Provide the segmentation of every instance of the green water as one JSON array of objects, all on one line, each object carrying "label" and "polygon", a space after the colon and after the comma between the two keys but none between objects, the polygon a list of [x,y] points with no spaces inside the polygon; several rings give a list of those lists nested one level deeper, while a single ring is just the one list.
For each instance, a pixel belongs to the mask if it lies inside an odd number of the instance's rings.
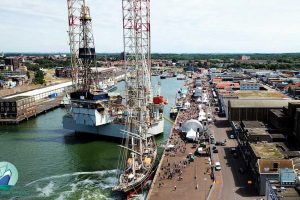
[{"label": "green water", "polygon": [[[17,184],[9,192],[5,191],[0,191],[0,199],[6,199],[18,196],[22,199],[119,199],[111,194],[111,188],[116,182],[115,174],[118,160],[119,150],[115,142],[104,141],[96,137],[79,137],[72,132],[62,128],[62,118],[67,110],[59,108],[18,125],[0,127],[0,161],[7,161],[12,163],[18,168],[19,178]],[[175,78],[161,80],[161,93],[169,100],[169,104],[165,108],[165,116],[168,117],[169,110],[174,101],[176,91],[183,85],[183,81],[179,81]],[[170,121],[165,120],[165,126],[164,133],[157,138],[158,144],[162,143],[167,139],[171,125]],[[120,83],[118,89],[123,91],[124,87],[124,83]],[[154,77],[152,82],[157,83],[159,77]]]}]

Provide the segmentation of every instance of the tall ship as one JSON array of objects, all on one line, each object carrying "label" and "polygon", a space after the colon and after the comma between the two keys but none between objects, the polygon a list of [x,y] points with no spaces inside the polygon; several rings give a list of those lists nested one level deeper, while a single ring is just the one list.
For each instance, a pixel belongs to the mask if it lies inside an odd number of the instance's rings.
[{"label": "tall ship", "polygon": [[[63,118],[63,127],[81,134],[93,134],[122,139],[125,135],[119,130],[125,128],[125,119],[128,113],[125,109],[127,102],[123,102],[124,97],[112,92],[116,90],[116,84],[112,78],[109,80],[100,80],[98,71],[100,71],[96,64],[96,57],[92,27],[90,11],[85,1],[68,0],[69,33],[73,80],[76,92],[70,93],[70,99],[69,112]],[[163,111],[164,105],[168,102],[160,95],[153,97],[152,93],[148,95],[151,100],[151,105],[149,105],[150,113],[150,125],[147,135],[156,135],[163,133],[164,125]]]},{"label": "tall ship", "polygon": [[[155,169],[157,154],[157,148],[154,135],[148,135],[152,123],[151,116],[154,112],[151,110],[156,106],[152,106],[164,102],[163,97],[159,96],[153,98],[151,86],[151,69],[150,46],[150,1],[135,1],[123,0],[123,27],[124,39],[125,65],[126,69],[132,73],[134,78],[126,79],[126,109],[127,113],[124,133],[124,140],[120,146],[121,150],[119,158],[119,163],[117,177],[117,182],[113,190],[124,193],[129,198],[137,191],[144,187],[145,183],[149,180],[154,173]],[[126,37],[130,35],[133,37]]]}]

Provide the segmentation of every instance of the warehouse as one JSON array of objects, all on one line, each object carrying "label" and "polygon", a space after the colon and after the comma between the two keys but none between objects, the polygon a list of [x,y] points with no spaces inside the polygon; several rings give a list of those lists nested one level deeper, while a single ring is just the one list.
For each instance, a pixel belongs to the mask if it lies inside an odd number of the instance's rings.
[{"label": "warehouse", "polygon": [[300,102],[300,101],[294,100],[287,100],[281,99],[283,100],[262,99],[235,99],[233,100],[229,100],[228,105],[228,120],[231,121],[267,121],[269,120],[269,110],[277,108],[280,108],[287,107],[289,102]]},{"label": "warehouse", "polygon": [[34,97],[22,96],[18,96],[16,97],[15,97],[7,99],[1,99],[0,106],[0,119],[14,119],[18,121],[19,118],[28,118],[36,113],[36,110],[35,101]]}]

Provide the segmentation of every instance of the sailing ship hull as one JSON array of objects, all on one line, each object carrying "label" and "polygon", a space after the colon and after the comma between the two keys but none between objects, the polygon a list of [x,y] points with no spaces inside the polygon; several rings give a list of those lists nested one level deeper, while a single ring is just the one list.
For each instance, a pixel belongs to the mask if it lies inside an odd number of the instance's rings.
[{"label": "sailing ship hull", "polygon": [[150,180],[153,180],[155,173],[157,169],[157,167],[159,163],[159,158],[158,160],[156,156],[155,161],[142,180],[138,182],[133,185],[126,187],[128,188],[124,188],[121,190],[118,188],[113,188],[114,193],[115,192],[118,192],[122,194],[123,194],[124,197],[126,197],[126,199],[131,199],[133,195],[134,195],[140,192],[143,188],[147,187],[148,184]]},{"label": "sailing ship hull", "polygon": [[[70,116],[64,116],[63,121],[63,128],[67,129],[72,130],[80,134],[92,134],[99,135],[116,138],[120,138],[120,139],[124,138],[124,137],[123,133],[119,130],[124,130],[126,125],[114,123],[110,123],[98,126],[86,125],[76,123],[74,119]],[[149,136],[152,135],[158,135],[162,133],[163,133],[164,125],[164,120],[162,119],[152,125],[149,130]]]},{"label": "sailing ship hull", "polygon": [[155,168],[156,164],[155,163],[145,176],[144,179],[143,179],[139,182],[138,182],[135,184],[119,192],[123,192],[128,197],[129,197],[135,193],[139,192],[138,190],[142,188],[147,181],[152,179],[155,172]]}]

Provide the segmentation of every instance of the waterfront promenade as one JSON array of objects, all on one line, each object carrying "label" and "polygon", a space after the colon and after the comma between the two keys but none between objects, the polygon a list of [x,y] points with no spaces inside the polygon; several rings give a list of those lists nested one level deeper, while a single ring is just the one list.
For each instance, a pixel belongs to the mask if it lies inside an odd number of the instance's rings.
[{"label": "waterfront promenade", "polygon": [[[191,162],[186,158],[190,153],[194,155],[196,148],[193,148],[193,143],[186,143],[184,139],[180,135],[179,131],[177,129],[180,123],[182,123],[190,119],[197,119],[198,115],[197,105],[191,101],[191,93],[189,93],[185,100],[191,102],[191,107],[184,111],[180,111],[173,126],[166,146],[171,145],[175,146],[174,150],[170,151],[165,150],[154,179],[153,183],[149,192],[148,199],[154,200],[159,199],[178,199],[182,200],[187,199],[206,199],[212,186],[213,182],[210,175],[211,171],[211,167],[208,156],[195,156],[195,160]],[[191,85],[189,89],[191,91]]]}]

